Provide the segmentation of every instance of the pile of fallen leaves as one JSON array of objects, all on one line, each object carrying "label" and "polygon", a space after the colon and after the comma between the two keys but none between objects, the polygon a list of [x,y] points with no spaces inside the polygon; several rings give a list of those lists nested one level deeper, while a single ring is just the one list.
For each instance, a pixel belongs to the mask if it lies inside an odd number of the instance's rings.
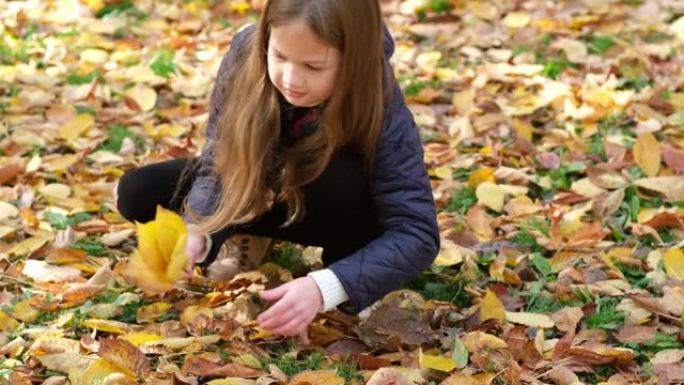
[{"label": "pile of fallen leaves", "polygon": [[[229,282],[215,282],[198,275],[179,283],[184,231],[177,218],[163,213],[153,224],[129,224],[115,211],[111,191],[124,171],[146,164],[199,153],[210,93],[220,61],[237,29],[256,18],[262,1],[103,1],[29,1],[0,3],[0,369],[0,380],[12,384],[350,384],[591,384],[680,383],[684,381],[684,70],[684,3],[679,0],[458,1],[454,0],[380,1],[397,44],[392,63],[425,142],[425,161],[432,178],[443,247],[432,268],[357,317],[338,312],[320,315],[309,328],[309,341],[272,336],[256,327],[255,316],[265,308],[257,293],[320,267],[314,251],[283,243],[257,271],[244,272]],[[158,224],[174,231],[158,232]]]}]

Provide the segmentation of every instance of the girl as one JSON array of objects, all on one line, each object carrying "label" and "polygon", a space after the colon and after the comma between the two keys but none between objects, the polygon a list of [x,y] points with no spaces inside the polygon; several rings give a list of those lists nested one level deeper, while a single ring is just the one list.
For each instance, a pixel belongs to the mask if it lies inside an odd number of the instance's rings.
[{"label": "girl", "polygon": [[423,151],[418,132],[388,61],[395,48],[389,32],[383,25],[377,0],[268,0],[258,26],[250,26],[237,33],[220,66],[211,99],[206,142],[199,159],[180,159],[149,165],[126,173],[119,182],[117,205],[124,218],[141,222],[152,220],[157,204],[182,212],[188,224],[189,233],[187,251],[191,264],[213,260],[225,240],[237,233],[274,238],[323,248],[324,269],[261,293],[262,299],[277,302],[257,317],[260,326],[274,334],[293,335],[305,332],[318,311],[326,311],[340,305],[344,311],[357,313],[431,265],[440,247],[432,191],[423,161]]}]

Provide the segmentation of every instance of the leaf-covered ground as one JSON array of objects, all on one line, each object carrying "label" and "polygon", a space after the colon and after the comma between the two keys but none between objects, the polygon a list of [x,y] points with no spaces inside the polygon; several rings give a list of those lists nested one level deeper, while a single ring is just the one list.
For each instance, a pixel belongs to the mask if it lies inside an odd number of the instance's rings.
[{"label": "leaf-covered ground", "polygon": [[122,274],[136,245],[135,227],[113,211],[111,189],[124,171],[140,165],[195,154],[201,149],[209,95],[219,63],[238,27],[256,19],[258,5],[240,1],[28,1],[0,1],[0,346],[0,380],[12,384],[357,384],[587,384],[684,383],[684,251],[684,3],[680,0],[459,1],[445,0],[381,1],[398,46],[392,62],[425,141],[425,161],[432,177],[442,236],[442,249],[434,267],[357,319],[335,311],[321,316],[310,326],[308,341],[270,336],[258,330],[254,318],[263,308],[254,293],[320,266],[313,250],[282,243],[259,271],[247,272],[230,282],[209,282],[200,276],[165,295],[143,295]]}]

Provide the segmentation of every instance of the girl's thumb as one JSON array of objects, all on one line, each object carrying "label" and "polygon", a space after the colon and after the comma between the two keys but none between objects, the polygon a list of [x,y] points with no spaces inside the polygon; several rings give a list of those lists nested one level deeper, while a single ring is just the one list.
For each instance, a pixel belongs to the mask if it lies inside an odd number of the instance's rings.
[{"label": "girl's thumb", "polygon": [[261,292],[260,295],[263,300],[272,301],[274,301],[280,298],[287,292],[287,288],[286,285],[288,284],[284,284],[270,290],[266,290]]}]

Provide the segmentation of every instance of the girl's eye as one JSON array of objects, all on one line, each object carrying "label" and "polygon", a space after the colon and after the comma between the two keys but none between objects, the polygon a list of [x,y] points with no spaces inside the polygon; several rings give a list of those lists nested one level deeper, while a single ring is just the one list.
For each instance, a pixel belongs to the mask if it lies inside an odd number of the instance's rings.
[{"label": "girl's eye", "polygon": [[319,71],[323,69],[321,68],[310,65],[307,65],[307,68],[313,71]]}]

